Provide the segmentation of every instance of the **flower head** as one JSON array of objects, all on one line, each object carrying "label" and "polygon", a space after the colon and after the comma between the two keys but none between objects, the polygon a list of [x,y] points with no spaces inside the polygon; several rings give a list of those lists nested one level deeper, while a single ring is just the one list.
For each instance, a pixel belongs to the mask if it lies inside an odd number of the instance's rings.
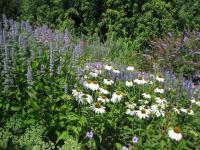
[{"label": "flower head", "polygon": [[96,113],[98,114],[101,113],[105,113],[105,107],[101,105],[101,103],[102,102],[98,101],[96,103],[91,106],[92,110]]},{"label": "flower head", "polygon": [[90,132],[87,132],[86,135],[89,139],[92,139],[94,134],[91,130]]},{"label": "flower head", "polygon": [[135,138],[134,136],[132,140],[133,144],[137,144],[138,143],[138,139],[135,135]]},{"label": "flower head", "polygon": [[128,147],[124,146],[123,146],[121,150],[128,150]]},{"label": "flower head", "polygon": [[170,130],[169,131],[168,133],[169,137],[173,140],[180,141],[182,138],[181,129],[178,127],[175,128]]}]

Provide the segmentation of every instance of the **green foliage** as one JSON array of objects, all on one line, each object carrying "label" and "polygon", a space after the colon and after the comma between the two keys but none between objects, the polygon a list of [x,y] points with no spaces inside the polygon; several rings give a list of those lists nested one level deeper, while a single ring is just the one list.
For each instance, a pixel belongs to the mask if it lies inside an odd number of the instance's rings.
[{"label": "green foliage", "polygon": [[40,1],[40,0],[31,1],[27,0],[23,0],[21,7],[21,18],[28,20],[33,23],[40,24],[42,23],[50,25],[52,27],[58,27],[62,29],[66,28],[90,35],[97,32],[103,41],[108,37],[116,38],[121,37],[126,39],[124,40],[133,40],[136,48],[140,48],[151,38],[159,37],[165,33],[171,31],[175,32],[185,30],[199,30],[200,28],[199,26],[200,22],[199,12],[200,2],[196,1],[187,1],[183,0],[173,1],[156,0],[148,1],[132,1],[128,0],[122,1],[119,0],[115,1],[111,0],[107,1],[95,0],[90,1],[86,0],[67,1],[63,0]]},{"label": "green foliage", "polygon": [[76,140],[72,137],[68,136],[66,140],[64,141],[64,145],[63,146],[58,148],[60,150],[82,150],[82,149],[81,145],[76,141],[78,140]]}]

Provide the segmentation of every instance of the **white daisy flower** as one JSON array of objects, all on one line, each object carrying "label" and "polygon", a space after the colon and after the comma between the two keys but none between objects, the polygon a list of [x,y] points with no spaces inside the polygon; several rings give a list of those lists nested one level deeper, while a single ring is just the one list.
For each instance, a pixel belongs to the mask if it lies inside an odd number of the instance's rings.
[{"label": "white daisy flower", "polygon": [[134,71],[134,69],[135,69],[133,65],[130,65],[125,69],[129,71]]},{"label": "white daisy flower", "polygon": [[98,69],[97,68],[94,72],[98,74],[101,74],[102,72],[102,70]]},{"label": "white daisy flower", "polygon": [[89,79],[90,78],[86,75],[85,74],[83,78],[85,79]]},{"label": "white daisy flower", "polygon": [[114,92],[111,99],[111,102],[115,103],[121,101],[121,100],[123,96],[121,92]]},{"label": "white daisy flower", "polygon": [[160,82],[164,82],[164,78],[158,76],[157,75],[156,80]]},{"label": "white daisy flower", "polygon": [[153,91],[156,93],[162,93],[160,94],[164,93],[164,89],[157,88]]},{"label": "white daisy flower", "polygon": [[142,96],[146,99],[150,99],[151,97],[151,95],[146,93],[143,93]]},{"label": "white daisy flower", "polygon": [[113,73],[118,74],[121,72],[117,69],[113,69]]},{"label": "white daisy flower", "polygon": [[110,71],[111,70],[113,69],[112,65],[108,64],[109,65],[105,65],[105,69]]},{"label": "white daisy flower", "polygon": [[97,102],[91,106],[92,110],[96,113],[99,114],[107,112],[105,111],[105,107],[101,105],[101,102],[99,101]]},{"label": "white daisy flower", "polygon": [[91,81],[89,80],[87,80],[83,82],[83,86],[86,88],[88,88],[89,84],[91,84]]},{"label": "white daisy flower", "polygon": [[93,91],[95,91],[99,89],[99,85],[97,81],[90,81],[92,82],[88,84],[88,88],[92,90]]},{"label": "white daisy flower", "polygon": [[136,111],[132,108],[128,108],[130,109],[127,109],[126,114],[131,116],[135,115]]},{"label": "white daisy flower", "polygon": [[146,100],[137,100],[143,104],[147,104],[150,103]]},{"label": "white daisy flower", "polygon": [[200,101],[196,101],[196,103],[195,104],[199,106],[200,106]]},{"label": "white daisy flower", "polygon": [[134,103],[131,102],[127,102],[125,103],[128,108],[132,109],[136,107],[137,105]]},{"label": "white daisy flower", "polygon": [[84,104],[90,104],[93,100],[91,95],[87,94],[82,94],[84,95],[80,95],[77,100],[78,100],[79,103]]},{"label": "white daisy flower", "polygon": [[161,105],[160,105],[154,104],[156,105],[152,105],[151,108],[151,112],[153,113],[158,117],[162,116],[163,118],[165,116],[164,107]]},{"label": "white daisy flower", "polygon": [[135,79],[134,82],[138,84],[142,84],[142,85],[147,83],[147,81],[142,78],[144,77],[140,76],[139,75],[138,79]]},{"label": "white daisy flower", "polygon": [[90,71],[89,76],[94,77],[98,77],[98,73],[94,72],[91,72]]},{"label": "white daisy flower", "polygon": [[149,84],[152,85],[153,83],[153,81],[149,81]]},{"label": "white daisy flower", "polygon": [[145,119],[150,117],[150,110],[148,109],[144,109],[146,108],[142,109],[136,111],[136,115],[141,119]]},{"label": "white daisy flower", "polygon": [[125,84],[127,87],[132,87],[133,86],[133,82],[131,80],[127,80]]},{"label": "white daisy flower", "polygon": [[175,108],[171,108],[178,114],[180,114],[180,110],[178,108],[174,107]]},{"label": "white daisy flower", "polygon": [[73,89],[72,91],[72,95],[77,98],[81,96],[82,94],[83,96],[83,92],[81,90],[77,89]]},{"label": "white daisy flower", "polygon": [[115,82],[113,80],[109,79],[105,79],[103,80],[104,84],[109,85],[111,85]]},{"label": "white daisy flower", "polygon": [[182,138],[181,129],[177,127],[176,128],[169,130],[168,133],[169,137],[173,140],[180,141]]},{"label": "white daisy flower", "polygon": [[196,100],[194,99],[192,99],[190,100],[192,104],[196,103]]},{"label": "white daisy flower", "polygon": [[109,94],[109,91],[107,89],[103,88],[99,88],[100,93],[105,94],[105,95]]},{"label": "white daisy flower", "polygon": [[156,103],[161,104],[167,103],[166,99],[164,97],[160,96],[161,97],[157,97],[155,98],[156,102]]},{"label": "white daisy flower", "polygon": [[109,102],[109,99],[105,96],[100,96],[96,99],[99,101],[103,103]]},{"label": "white daisy flower", "polygon": [[189,115],[194,115],[194,113],[192,109],[188,108],[188,109],[183,108],[179,109],[183,112],[188,114]]}]

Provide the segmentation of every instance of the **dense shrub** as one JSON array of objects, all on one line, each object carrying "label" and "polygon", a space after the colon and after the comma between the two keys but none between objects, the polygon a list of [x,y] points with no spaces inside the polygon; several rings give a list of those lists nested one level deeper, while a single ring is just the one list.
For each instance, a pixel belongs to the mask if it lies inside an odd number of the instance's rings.
[{"label": "dense shrub", "polygon": [[63,0],[53,0],[49,1],[45,0],[42,1],[38,0],[33,1],[23,0],[21,8],[21,18],[28,20],[33,23],[44,23],[48,24],[53,27],[68,28],[75,29],[80,32],[91,35],[93,33],[98,33],[103,40],[108,36],[115,37],[124,37],[129,39],[133,39],[138,48],[146,42],[150,38],[154,37],[158,37],[165,33],[169,31],[184,30],[184,29],[191,30],[199,30],[199,26],[200,22],[199,12],[200,2],[196,1],[190,1],[180,0],[176,1],[158,0],[146,1],[148,0],[138,1],[133,1],[127,0],[123,1],[119,0],[111,0],[107,1],[95,0],[90,1],[86,0],[67,1]]}]

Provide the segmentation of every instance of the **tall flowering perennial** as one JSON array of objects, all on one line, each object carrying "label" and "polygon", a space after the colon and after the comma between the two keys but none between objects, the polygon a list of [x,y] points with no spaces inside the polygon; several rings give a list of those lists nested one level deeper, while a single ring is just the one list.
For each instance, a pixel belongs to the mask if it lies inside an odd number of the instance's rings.
[{"label": "tall flowering perennial", "polygon": [[50,43],[50,73],[53,74],[54,70],[54,53],[53,44],[51,40]]}]

